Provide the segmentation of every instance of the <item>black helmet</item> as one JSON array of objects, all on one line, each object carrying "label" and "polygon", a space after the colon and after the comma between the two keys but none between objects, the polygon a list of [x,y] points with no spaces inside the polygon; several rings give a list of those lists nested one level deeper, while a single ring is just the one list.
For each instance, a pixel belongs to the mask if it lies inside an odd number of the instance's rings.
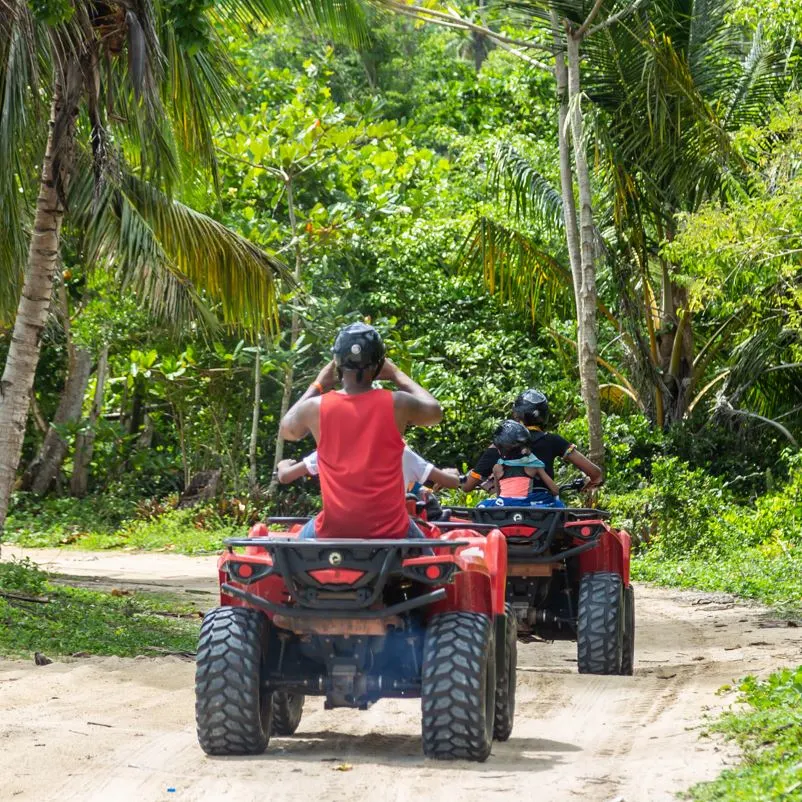
[{"label": "black helmet", "polygon": [[503,453],[514,449],[527,447],[530,443],[530,433],[522,423],[514,420],[506,420],[497,427],[493,434],[493,444]]},{"label": "black helmet", "polygon": [[547,425],[549,418],[549,406],[547,397],[541,392],[535,389],[528,389],[520,394],[515,400],[513,406],[513,414],[526,425],[539,426],[543,426]]},{"label": "black helmet", "polygon": [[336,366],[341,370],[347,369],[360,371],[373,367],[377,376],[383,365],[385,357],[385,348],[382,338],[375,328],[364,323],[358,322],[349,325],[341,329],[337,336],[332,350]]}]

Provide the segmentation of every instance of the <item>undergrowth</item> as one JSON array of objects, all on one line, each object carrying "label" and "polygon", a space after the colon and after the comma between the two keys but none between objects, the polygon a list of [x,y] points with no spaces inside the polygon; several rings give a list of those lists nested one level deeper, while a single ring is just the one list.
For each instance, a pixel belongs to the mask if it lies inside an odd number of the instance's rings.
[{"label": "undergrowth", "polygon": [[[38,651],[48,656],[82,654],[130,656],[159,653],[151,648],[178,652],[195,651],[200,621],[191,606],[176,599],[156,598],[146,594],[118,595],[53,584],[35,564],[27,560],[0,563],[0,591],[7,595],[0,597],[0,654],[11,656],[29,656]],[[174,617],[158,613],[187,614],[187,618]]]},{"label": "undergrowth", "polygon": [[691,789],[687,797],[698,802],[790,802],[802,800],[802,665],[795,669],[786,669],[775,673],[763,682],[749,676],[740,684],[742,708],[725,713],[710,729],[736,742],[743,753],[743,761],[738,767],[727,770],[712,782],[700,784]]}]

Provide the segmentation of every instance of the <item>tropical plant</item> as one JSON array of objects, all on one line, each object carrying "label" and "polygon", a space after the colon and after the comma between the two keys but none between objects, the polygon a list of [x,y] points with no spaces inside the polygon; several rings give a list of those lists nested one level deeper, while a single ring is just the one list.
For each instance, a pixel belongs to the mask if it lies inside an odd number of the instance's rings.
[{"label": "tropical plant", "polygon": [[[607,20],[619,19],[587,38],[584,94],[590,103],[585,147],[595,147],[596,241],[605,254],[605,282],[614,305],[597,305],[609,328],[619,367],[597,357],[612,379],[600,389],[607,401],[633,402],[662,426],[681,419],[715,386],[711,367],[739,317],[707,318],[662,243],[676,237],[678,214],[699,208],[706,200],[732,198],[750,189],[749,152],[739,148],[736,133],[745,125],[765,124],[776,102],[789,86],[788,60],[778,43],[765,40],[758,29],[750,32],[728,24],[732,3],[654,2],[630,6],[625,20],[617,10]],[[528,222],[529,230],[512,232],[517,244],[513,249],[509,227],[489,219],[476,234],[472,254],[482,256],[486,274],[492,261],[502,285],[522,287],[543,286],[554,301],[556,281],[565,283],[565,271],[546,257],[542,233],[554,228],[562,199],[524,152],[505,143],[496,150],[496,170],[520,220]],[[546,312],[542,292],[519,294],[518,302]]]},{"label": "tropical plant", "polygon": [[[225,320],[270,325],[276,310],[273,281],[279,262],[171,198],[195,164],[216,171],[211,133],[213,114],[232,94],[214,24],[241,25],[262,8],[274,13],[277,5],[249,0],[221,3],[168,0],[153,3],[50,0],[29,4],[20,0],[1,0],[0,5],[0,205],[11,235],[0,250],[0,268],[12,286],[22,277],[13,334],[4,369],[0,402],[0,523],[2,527],[22,443],[42,331],[46,323],[60,250],[60,234],[66,211],[90,218],[89,241],[96,254],[109,257],[111,250],[145,288],[175,302],[192,280],[220,305]],[[35,208],[25,207],[28,175],[41,158],[42,169]],[[45,99],[50,105],[49,135],[45,139],[42,113]],[[13,302],[16,293],[6,290],[1,299]]]}]

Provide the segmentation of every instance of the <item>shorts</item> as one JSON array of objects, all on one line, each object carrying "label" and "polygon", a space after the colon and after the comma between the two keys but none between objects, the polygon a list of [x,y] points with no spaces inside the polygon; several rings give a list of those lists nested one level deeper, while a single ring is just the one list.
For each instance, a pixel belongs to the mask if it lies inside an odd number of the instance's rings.
[{"label": "shorts", "polygon": [[483,508],[504,507],[541,507],[564,508],[565,504],[559,497],[555,497],[546,491],[536,491],[525,497],[498,497],[484,500],[476,506]]}]

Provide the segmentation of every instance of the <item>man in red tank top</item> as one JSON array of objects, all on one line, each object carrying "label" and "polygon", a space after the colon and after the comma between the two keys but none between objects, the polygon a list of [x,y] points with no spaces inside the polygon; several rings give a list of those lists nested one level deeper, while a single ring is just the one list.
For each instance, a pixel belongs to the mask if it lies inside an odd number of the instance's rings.
[{"label": "man in red tank top", "polygon": [[[324,510],[304,527],[300,537],[337,538],[390,538],[421,537],[420,532],[407,514],[402,468],[403,434],[408,425],[432,426],[442,419],[441,407],[435,398],[385,358],[385,347],[377,330],[365,324],[357,323],[346,327],[339,332],[333,348],[334,359],[321,371],[316,380],[283,418],[279,430],[286,440],[299,440],[311,433],[317,442],[318,464]],[[398,389],[394,391],[373,389],[374,379],[392,381]],[[341,390],[332,392],[337,376],[343,385]]]}]

